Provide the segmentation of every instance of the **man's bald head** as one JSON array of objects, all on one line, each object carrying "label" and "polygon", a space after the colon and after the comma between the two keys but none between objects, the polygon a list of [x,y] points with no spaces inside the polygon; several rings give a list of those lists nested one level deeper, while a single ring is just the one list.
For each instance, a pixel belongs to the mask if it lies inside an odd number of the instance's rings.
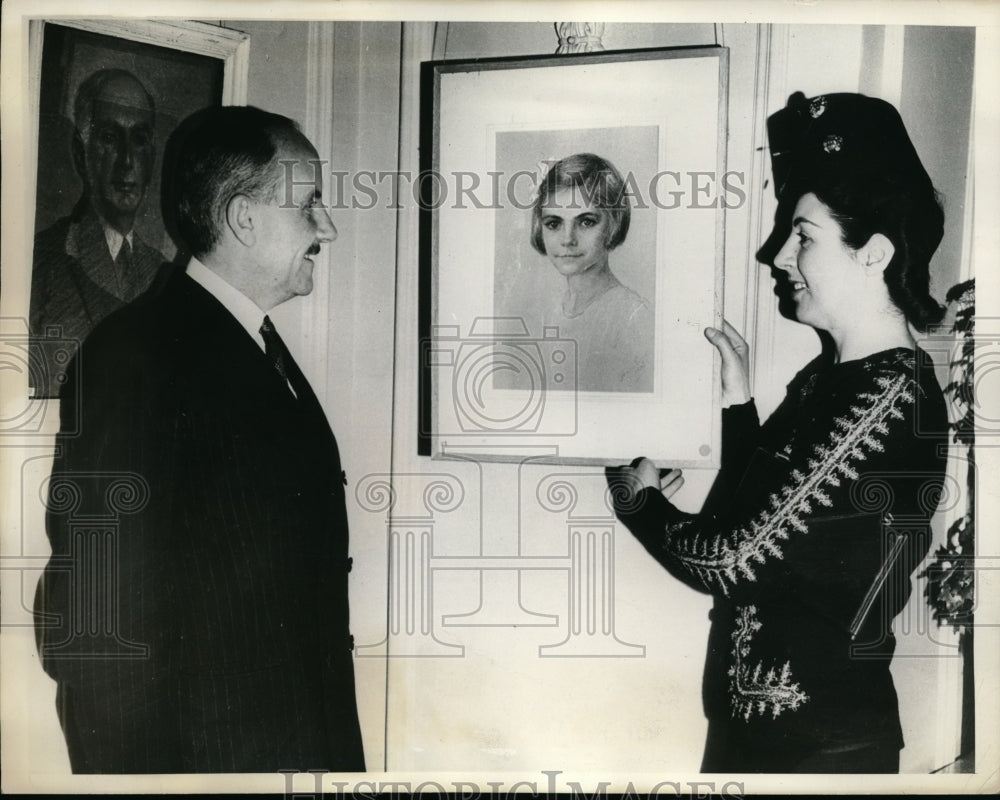
[{"label": "man's bald head", "polygon": [[146,111],[155,119],[155,101],[138,78],[128,71],[119,69],[102,69],[91,74],[78,87],[74,103],[74,123],[77,132],[86,143],[89,139],[95,103],[111,103]]}]

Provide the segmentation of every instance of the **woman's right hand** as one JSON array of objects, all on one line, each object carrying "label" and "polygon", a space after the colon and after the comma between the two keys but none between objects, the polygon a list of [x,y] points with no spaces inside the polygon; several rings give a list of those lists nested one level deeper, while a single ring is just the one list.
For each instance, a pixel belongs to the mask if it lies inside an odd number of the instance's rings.
[{"label": "woman's right hand", "polygon": [[749,349],[745,339],[724,319],[722,331],[711,326],[705,329],[704,334],[719,352],[722,359],[722,403],[724,407],[746,403],[751,399],[749,372]]}]

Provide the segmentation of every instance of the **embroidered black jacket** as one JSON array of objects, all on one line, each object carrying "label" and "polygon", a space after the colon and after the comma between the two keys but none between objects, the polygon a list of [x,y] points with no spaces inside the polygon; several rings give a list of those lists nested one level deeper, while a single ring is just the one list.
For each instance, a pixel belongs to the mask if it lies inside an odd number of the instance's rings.
[{"label": "embroidered black jacket", "polygon": [[819,358],[802,372],[782,405],[761,428],[753,402],[725,411],[723,468],[700,514],[682,513],[653,488],[632,497],[615,491],[617,515],[664,567],[681,580],[715,597],[704,685],[704,702],[710,725],[704,770],[788,771],[810,753],[839,751],[874,745],[902,747],[897,701],[889,667],[895,644],[891,625],[910,595],[910,575],[930,546],[929,522],[942,492],[946,415],[942,396],[926,353],[894,348],[856,361],[830,364]]}]

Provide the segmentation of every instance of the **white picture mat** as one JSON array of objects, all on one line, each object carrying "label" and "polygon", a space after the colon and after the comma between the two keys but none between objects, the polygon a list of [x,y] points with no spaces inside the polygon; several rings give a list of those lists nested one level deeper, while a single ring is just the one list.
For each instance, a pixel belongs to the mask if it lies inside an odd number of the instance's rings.
[{"label": "white picture mat", "polygon": [[[701,195],[693,201],[688,195],[678,208],[657,208],[656,365],[653,393],[547,392],[536,433],[469,435],[461,420],[448,374],[435,383],[436,454],[450,443],[497,454],[520,442],[558,448],[558,459],[619,463],[649,449],[649,429],[656,424],[664,451],[647,455],[672,464],[710,466],[716,463],[718,410],[714,360],[686,357],[704,350],[703,327],[718,324],[721,305],[721,282],[717,259],[718,209],[689,206],[711,204],[711,198]],[[438,172],[447,178],[458,172],[487,173],[495,168],[495,136],[498,131],[651,126],[659,128],[659,171],[721,175],[718,141],[720,84],[718,56],[658,59],[442,73],[440,79]],[[457,328],[458,342],[467,340],[477,319],[490,319],[493,308],[495,233],[495,211],[444,202],[438,210],[435,324]],[[491,419],[514,418],[534,400],[524,392],[500,390],[487,393]],[[613,453],[600,450],[610,426],[616,431]],[[523,178],[517,182],[519,203],[523,190]],[[661,191],[661,205],[671,204]]]}]

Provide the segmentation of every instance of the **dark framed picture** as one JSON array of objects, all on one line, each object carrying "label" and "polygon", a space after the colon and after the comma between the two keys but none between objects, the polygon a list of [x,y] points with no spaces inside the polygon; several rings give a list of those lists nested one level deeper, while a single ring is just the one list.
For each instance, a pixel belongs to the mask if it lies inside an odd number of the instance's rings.
[{"label": "dark framed picture", "polygon": [[[727,119],[728,51],[722,47],[695,47],[488,60],[430,62],[423,65],[421,120],[421,331],[420,454],[588,464],[620,463],[638,452],[675,466],[717,467],[719,451],[719,363],[706,353],[702,329],[721,320],[724,212],[741,199],[725,168]],[[652,429],[665,452],[649,452]]]},{"label": "dark framed picture", "polygon": [[245,103],[249,39],[245,34],[197,22],[177,21],[71,19],[32,22],[30,31],[34,109],[37,114],[37,163],[30,309],[30,357],[29,382],[34,398],[58,397],[69,359],[96,324],[108,314],[146,291],[175,254],[175,247],[165,229],[160,208],[160,172],[164,145],[175,126],[193,111],[215,104]]}]

